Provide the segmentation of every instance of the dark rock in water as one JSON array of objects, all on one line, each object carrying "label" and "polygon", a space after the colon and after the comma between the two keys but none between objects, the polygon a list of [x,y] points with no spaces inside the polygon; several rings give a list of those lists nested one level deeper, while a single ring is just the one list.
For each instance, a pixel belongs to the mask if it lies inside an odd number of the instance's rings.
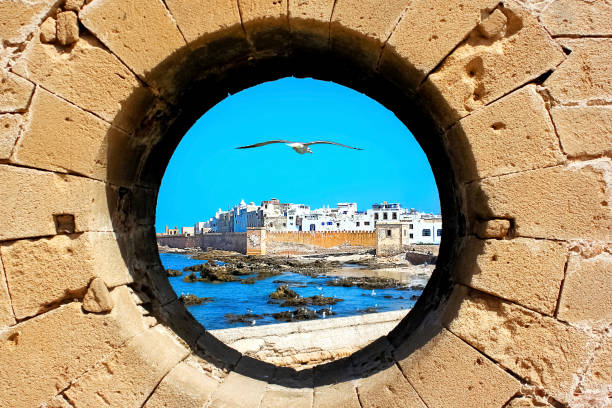
[{"label": "dark rock in water", "polygon": [[293,311],[285,311],[277,313],[272,314],[275,320],[288,321],[286,322],[299,321],[317,319],[318,317],[314,311],[304,307],[300,307]]},{"label": "dark rock in water", "polygon": [[364,309],[358,309],[357,312],[363,314],[373,313],[377,313],[378,312],[378,308],[376,307],[368,307]]},{"label": "dark rock in water", "polygon": [[301,297],[289,299],[284,302],[279,306],[284,307],[292,307],[312,305],[313,306],[317,306],[334,305],[343,300],[339,298],[319,296],[319,295],[303,298]]},{"label": "dark rock in water", "polygon": [[232,314],[228,314],[225,314],[225,319],[230,323],[247,323],[251,324],[256,320],[263,319],[263,316],[255,314],[249,313],[240,315]]},{"label": "dark rock in water", "polygon": [[270,298],[275,299],[282,300],[295,299],[300,297],[299,294],[292,290],[286,285],[282,285],[277,288],[276,291],[270,294]]},{"label": "dark rock in water", "polygon": [[183,304],[187,306],[194,305],[200,305],[204,303],[213,301],[213,298],[207,297],[199,297],[195,295],[191,294],[182,294],[179,299]]},{"label": "dark rock in water", "polygon": [[171,277],[175,277],[182,276],[183,272],[179,270],[172,269],[168,269],[166,270],[167,276]]},{"label": "dark rock in water", "polygon": [[415,300],[419,299],[420,296],[418,295],[412,295],[410,298],[410,300]]},{"label": "dark rock in water", "polygon": [[199,280],[194,272],[189,273],[191,274],[185,276],[183,279],[184,282],[188,282],[191,283],[195,282]]},{"label": "dark rock in water", "polygon": [[244,279],[239,282],[242,284],[255,284],[256,282],[256,278],[254,277],[251,277]]}]

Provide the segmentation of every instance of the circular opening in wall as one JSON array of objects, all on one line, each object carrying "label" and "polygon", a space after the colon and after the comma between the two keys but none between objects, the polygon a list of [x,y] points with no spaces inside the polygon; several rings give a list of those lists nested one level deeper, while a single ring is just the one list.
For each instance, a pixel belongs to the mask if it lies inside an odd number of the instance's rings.
[{"label": "circular opening in wall", "polygon": [[286,78],[260,84],[228,97],[205,113],[182,138],[168,165],[159,190],[155,223],[160,259],[174,291],[191,315],[214,336],[243,354],[277,365],[304,368],[345,357],[387,334],[410,312],[422,293],[434,269],[442,236],[439,194],[427,157],[406,126],[389,110],[365,95],[335,83],[309,79]]}]

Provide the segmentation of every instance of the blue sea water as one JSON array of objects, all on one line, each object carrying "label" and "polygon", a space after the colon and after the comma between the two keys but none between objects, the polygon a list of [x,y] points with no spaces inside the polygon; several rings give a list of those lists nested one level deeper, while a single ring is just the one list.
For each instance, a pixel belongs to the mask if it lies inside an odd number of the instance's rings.
[{"label": "blue sea water", "polygon": [[[289,287],[303,297],[318,295],[341,298],[345,300],[331,306],[334,313],[330,318],[351,316],[360,314],[359,310],[374,307],[379,312],[412,308],[416,300],[410,300],[413,295],[420,295],[421,291],[393,289],[376,289],[374,294],[371,290],[364,290],[357,287],[340,287],[326,286],[325,282],[335,277],[329,276],[311,277],[289,272],[261,280],[249,285],[238,282],[214,283],[196,282],[192,283],[184,282],[183,278],[188,272],[179,277],[169,277],[170,284],[178,295],[185,294],[192,294],[202,297],[211,297],[214,301],[195,306],[188,306],[189,312],[207,329],[212,330],[248,325],[243,323],[229,323],[224,314],[239,314],[252,313],[260,315],[295,310],[295,307],[281,307],[277,304],[268,303],[270,293],[274,292],[281,283],[273,283],[278,280],[290,281]],[[204,261],[191,259],[188,255],[161,252],[160,257],[164,268],[182,270],[186,267],[203,263]],[[266,316],[257,321],[257,325],[280,323],[271,316]],[[330,306],[308,306],[314,311]],[[385,299],[384,296],[393,296]]]}]

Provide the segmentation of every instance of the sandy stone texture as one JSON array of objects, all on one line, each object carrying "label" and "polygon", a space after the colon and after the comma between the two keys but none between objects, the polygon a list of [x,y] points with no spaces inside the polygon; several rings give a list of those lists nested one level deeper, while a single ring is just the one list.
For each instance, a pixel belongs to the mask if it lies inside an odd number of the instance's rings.
[{"label": "sandy stone texture", "polygon": [[146,408],[162,408],[174,406],[188,408],[199,408],[205,405],[213,391],[218,386],[218,382],[206,373],[194,362],[185,361],[180,363],[171,370],[164,378],[155,390],[144,406]]},{"label": "sandy stone texture", "polygon": [[68,54],[52,45],[42,43],[35,38],[14,66],[14,71],[78,106],[99,116],[108,122],[129,132],[135,128],[153,100],[151,90],[141,84],[130,70],[100,44],[96,39],[89,35],[83,35],[79,41],[72,47]]},{"label": "sandy stone texture", "polygon": [[336,407],[353,408],[361,408],[355,386],[352,381],[347,381],[340,383],[316,387],[314,391],[314,395],[313,408],[332,408]]},{"label": "sandy stone texture", "polygon": [[396,351],[396,356],[409,355],[398,362],[404,374],[428,407],[451,408],[463,406],[470,407],[501,406],[507,401],[520,389],[520,382],[508,374],[485,356],[445,329],[439,328],[437,333],[431,332],[432,338],[408,340],[406,349]]},{"label": "sandy stone texture", "polygon": [[458,287],[447,309],[449,330],[509,370],[535,384],[544,387],[556,400],[567,403],[576,381],[576,376],[580,374],[593,348],[592,338],[583,331],[550,318],[528,310],[520,306],[474,291],[466,293],[465,288]]},{"label": "sandy stone texture", "polygon": [[591,157],[601,155],[607,155],[612,157],[612,106],[597,106],[575,107],[556,106],[550,110],[564,151],[568,156],[574,158]]},{"label": "sandy stone texture", "polygon": [[[0,370],[0,406],[37,406],[51,399],[60,391],[68,386],[72,380],[81,376],[97,362],[120,347],[127,339],[146,329],[142,324],[142,317],[131,300],[126,287],[113,290],[113,299],[117,305],[112,313],[103,315],[82,314],[80,302],[70,303],[36,318],[28,320],[5,331],[0,334],[0,366],[12,368],[8,370]],[[41,336],[41,333],[53,333],[53,336]]]},{"label": "sandy stone texture", "polygon": [[368,377],[359,380],[357,390],[359,396],[359,400],[363,408],[385,407],[392,408],[427,408],[417,393],[396,365],[391,366]]},{"label": "sandy stone texture", "polygon": [[34,89],[34,85],[25,79],[8,71],[0,70],[0,113],[21,112],[25,111],[27,107]]},{"label": "sandy stone texture", "polygon": [[582,326],[601,327],[608,327],[612,322],[612,254],[605,252],[594,257],[585,259],[579,254],[572,254],[569,259],[567,270],[560,299],[558,319]]},{"label": "sandy stone texture", "polygon": [[8,160],[18,137],[20,132],[20,126],[23,120],[22,116],[19,114],[0,114],[0,160]]},{"label": "sandy stone texture", "polygon": [[456,268],[458,281],[466,285],[520,304],[528,308],[551,316],[554,314],[567,259],[567,245],[561,242],[520,238],[509,240],[482,240],[471,237],[466,240],[458,260]]},{"label": "sandy stone texture", "polygon": [[157,326],[137,335],[129,341],[113,355],[99,363],[70,386],[65,392],[69,401],[76,407],[87,406],[97,406],[104,402],[110,406],[124,406],[129,407],[142,405],[157,385],[169,371],[188,355],[189,351],[184,347],[162,326]]},{"label": "sandy stone texture", "polygon": [[139,0],[135,1],[119,0],[97,0],[85,6],[79,14],[80,19],[84,26],[93,33],[116,55],[143,79],[149,77],[152,70],[186,44],[184,39],[162,2],[158,0]]},{"label": "sandy stone texture", "polygon": [[[612,165],[609,159],[600,159],[564,166],[559,166],[491,178],[469,184],[466,188],[470,212],[477,218],[503,218],[514,219],[515,232],[520,236],[559,239],[582,239],[607,240],[612,234],[612,212],[608,203],[612,201],[612,187],[609,175],[612,171]],[[563,217],[556,215],[560,208],[564,209]]]},{"label": "sandy stone texture", "polygon": [[79,37],[79,32],[78,19],[76,13],[73,11],[65,11],[57,14],[56,27],[56,35],[58,42],[62,45],[69,45],[78,41]]},{"label": "sandy stone texture", "polygon": [[187,2],[179,0],[167,0],[166,3],[180,30],[189,44],[197,46],[205,42],[210,38],[216,37],[215,33],[224,30],[232,29],[242,32],[241,21],[237,0],[196,0]]},{"label": "sandy stone texture", "polygon": [[556,0],[543,10],[540,19],[552,35],[612,35],[612,3],[605,0]]},{"label": "sandy stone texture", "polygon": [[542,97],[537,92],[535,86],[528,86],[510,94],[462,119],[448,131],[445,137],[459,180],[466,181],[553,165],[562,162],[564,158],[560,150],[559,142]]},{"label": "sandy stone texture", "polygon": [[0,328],[5,326],[9,326],[15,324],[15,320],[11,303],[11,301],[5,276],[4,271],[3,265],[1,257],[1,249],[0,252]]},{"label": "sandy stone texture", "polygon": [[402,84],[415,89],[423,80],[447,55],[454,47],[461,43],[467,34],[480,22],[483,10],[490,10],[496,6],[497,2],[493,0],[471,0],[467,1],[453,0],[419,0],[406,3],[406,7],[401,20],[394,30],[383,51],[380,70],[385,75],[389,75]]},{"label": "sandy stone texture", "polygon": [[439,68],[432,72],[423,84],[421,94],[430,104],[432,113],[442,127],[446,128],[456,121],[529,81],[554,68],[566,58],[559,45],[545,32],[536,19],[524,9],[512,2],[508,2],[506,6],[500,6],[499,10],[505,15],[507,20],[502,33],[497,37],[487,38],[479,29],[475,29],[462,44],[447,57]]},{"label": "sandy stone texture", "polygon": [[0,40],[15,44],[25,42],[30,33],[35,31],[37,25],[40,24],[47,14],[57,2],[56,0],[14,1],[10,0],[0,2]]},{"label": "sandy stone texture", "polygon": [[609,68],[609,62],[612,58],[612,39],[603,38],[601,39],[566,39],[562,40],[563,45],[572,51],[565,61],[560,65],[544,83],[544,85],[554,99],[563,104],[581,104],[594,105],[612,101],[612,73]]},{"label": "sandy stone texture", "polygon": [[104,241],[108,240],[110,233],[86,233],[73,235],[62,235],[34,240],[22,240],[4,244],[1,248],[7,280],[10,288],[15,312],[18,319],[32,316],[44,311],[56,303],[66,299],[84,296],[91,280],[95,277],[102,277],[108,286],[112,287],[133,281],[125,264],[119,269],[116,262],[110,264],[101,262],[100,259],[105,257],[112,262],[112,257],[120,256],[119,250],[109,251]]}]

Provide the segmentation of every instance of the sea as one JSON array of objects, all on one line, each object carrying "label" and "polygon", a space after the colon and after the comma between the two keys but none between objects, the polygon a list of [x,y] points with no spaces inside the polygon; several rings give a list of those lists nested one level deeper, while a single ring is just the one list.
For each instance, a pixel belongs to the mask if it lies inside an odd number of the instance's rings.
[{"label": "sea", "polygon": [[[208,330],[223,329],[250,325],[254,323],[232,323],[226,318],[227,314],[240,315],[250,313],[263,316],[253,324],[260,325],[283,323],[274,319],[271,314],[283,311],[293,311],[296,307],[282,307],[278,304],[269,302],[269,294],[275,291],[279,285],[286,284],[301,296],[306,297],[317,295],[340,298],[344,300],[332,306],[307,306],[312,310],[331,308],[333,315],[326,314],[325,319],[358,315],[364,313],[411,309],[422,291],[407,289],[384,289],[366,290],[355,287],[342,287],[328,286],[324,283],[337,277],[330,275],[322,275],[315,277],[294,273],[289,270],[285,273],[257,281],[253,284],[242,284],[238,282],[215,283],[197,282],[184,282],[183,278],[190,272],[183,272],[183,276],[167,278],[177,295],[192,294],[201,297],[209,297],[214,300],[201,305],[187,306],[188,311]],[[165,269],[182,270],[186,267],[200,264],[207,261],[191,259],[188,255],[173,253],[160,253],[161,261]],[[344,268],[354,268],[354,265],[345,265]],[[250,276],[241,276],[242,280]]]}]

